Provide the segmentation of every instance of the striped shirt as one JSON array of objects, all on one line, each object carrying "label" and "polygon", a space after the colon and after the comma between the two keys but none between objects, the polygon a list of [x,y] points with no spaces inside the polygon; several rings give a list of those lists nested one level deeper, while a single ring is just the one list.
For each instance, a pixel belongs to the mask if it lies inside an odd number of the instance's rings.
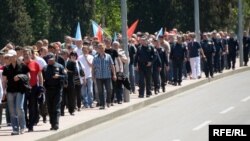
[{"label": "striped shirt", "polygon": [[111,72],[112,74],[111,66],[115,64],[114,63],[110,55],[106,53],[105,54],[103,58],[99,55],[97,55],[95,56],[93,61],[94,73],[95,78],[100,79],[112,78],[111,77]]}]

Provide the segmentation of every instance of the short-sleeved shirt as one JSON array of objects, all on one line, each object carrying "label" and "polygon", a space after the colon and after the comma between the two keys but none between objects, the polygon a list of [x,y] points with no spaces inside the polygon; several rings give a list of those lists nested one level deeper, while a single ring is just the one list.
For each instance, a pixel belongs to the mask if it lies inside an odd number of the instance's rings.
[{"label": "short-sleeved shirt", "polygon": [[29,69],[25,64],[17,62],[15,68],[14,68],[12,64],[6,66],[3,71],[2,75],[7,77],[7,92],[13,92],[11,93],[17,92],[21,92],[21,90],[23,86],[22,82],[20,81],[22,80],[17,81],[14,81],[14,76],[18,75],[19,74],[27,74],[29,71]]},{"label": "short-sleeved shirt", "polygon": [[95,56],[93,61],[94,73],[95,78],[100,79],[112,78],[111,77],[111,66],[115,64],[114,63],[110,55],[106,53],[105,54],[103,59],[100,55]]},{"label": "short-sleeved shirt", "polygon": [[92,68],[88,65],[87,61],[91,63],[93,63],[93,58],[95,58],[91,55],[87,55],[86,57],[82,55],[78,58],[78,59],[82,65],[83,69],[84,69],[85,77],[88,78],[92,77]]},{"label": "short-sleeved shirt", "polygon": [[188,44],[188,46],[189,56],[191,58],[200,56],[199,55],[199,50],[201,47],[200,43],[196,41],[191,42],[193,41],[189,42]]},{"label": "short-sleeved shirt", "polygon": [[30,71],[30,85],[33,86],[37,85],[38,80],[38,76],[37,76],[40,71],[42,70],[37,62],[33,60],[31,60],[27,65]]}]

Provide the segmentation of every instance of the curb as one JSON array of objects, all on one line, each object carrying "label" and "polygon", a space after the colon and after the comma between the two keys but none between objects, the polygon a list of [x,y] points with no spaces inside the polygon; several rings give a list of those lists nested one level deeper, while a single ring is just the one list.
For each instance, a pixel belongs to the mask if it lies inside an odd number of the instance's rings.
[{"label": "curb", "polygon": [[183,92],[191,89],[220,79],[229,76],[250,70],[250,67],[243,67],[238,69],[223,73],[215,76],[214,78],[210,79],[204,79],[194,83],[183,86],[175,90],[170,91],[153,97],[149,99],[145,99],[145,100],[122,109],[120,109],[116,111],[100,117],[95,118],[85,122],[79,124],[73,127],[68,128],[63,130],[39,139],[36,140],[39,141],[55,141],[64,138],[82,131],[95,126],[102,123],[112,120],[116,118],[124,115],[128,113],[133,112],[147,106],[166,99],[173,96],[177,95]]}]

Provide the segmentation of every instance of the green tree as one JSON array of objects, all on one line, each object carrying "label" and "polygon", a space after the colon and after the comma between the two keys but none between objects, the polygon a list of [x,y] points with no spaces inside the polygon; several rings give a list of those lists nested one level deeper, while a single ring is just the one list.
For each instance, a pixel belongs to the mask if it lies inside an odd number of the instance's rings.
[{"label": "green tree", "polygon": [[54,41],[61,40],[63,40],[64,35],[70,35],[74,37],[77,24],[77,22],[80,22],[81,29],[83,35],[89,34],[90,30],[90,20],[93,16],[94,10],[93,6],[95,1],[91,0],[76,0],[72,1],[68,0],[60,0],[62,1],[54,0],[49,0],[49,4],[51,8],[50,30],[50,39]]},{"label": "green tree", "polygon": [[47,2],[47,0],[25,0],[26,6],[26,8],[32,20],[32,24],[33,34],[35,41],[40,39],[42,38],[46,38],[49,36],[50,12],[50,8]]},{"label": "green tree", "polygon": [[120,0],[96,0],[95,3],[96,7],[95,8],[95,15],[93,20],[95,20],[99,24],[108,32],[112,35],[112,33],[116,31],[116,32],[120,32],[121,30],[121,7]]},{"label": "green tree", "polygon": [[27,14],[24,2],[23,0],[17,0],[19,1],[13,0],[1,0],[0,5],[1,10],[0,15],[0,34],[1,36],[0,41],[1,47],[8,42],[12,42],[19,45],[24,45],[29,44],[31,43],[33,39],[32,32],[31,23],[31,19],[29,15]]}]

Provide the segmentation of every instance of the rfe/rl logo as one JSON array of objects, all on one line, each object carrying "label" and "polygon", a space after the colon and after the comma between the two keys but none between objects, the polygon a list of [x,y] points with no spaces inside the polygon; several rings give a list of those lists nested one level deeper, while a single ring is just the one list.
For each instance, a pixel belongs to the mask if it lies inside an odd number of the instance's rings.
[{"label": "rfe/rl logo", "polygon": [[213,129],[213,136],[247,136],[247,134],[245,134],[243,129]]},{"label": "rfe/rl logo", "polygon": [[243,141],[250,141],[250,125],[209,125],[209,141],[221,141],[226,140]]}]

